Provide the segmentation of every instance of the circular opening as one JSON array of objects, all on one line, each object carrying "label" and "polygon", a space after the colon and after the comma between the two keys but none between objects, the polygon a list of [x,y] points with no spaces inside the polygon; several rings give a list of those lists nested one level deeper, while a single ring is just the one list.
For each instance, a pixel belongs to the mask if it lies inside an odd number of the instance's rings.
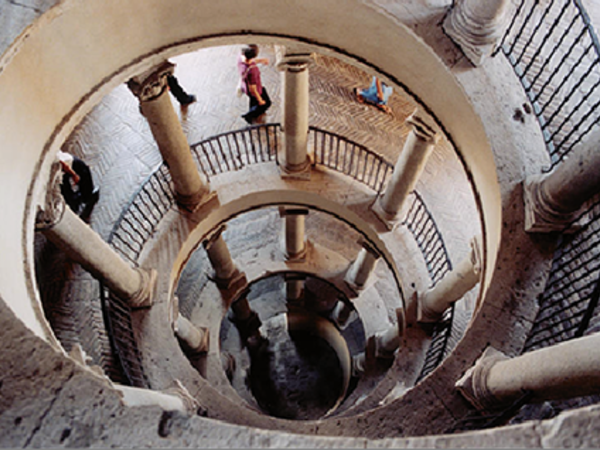
[{"label": "circular opening", "polygon": [[[272,275],[252,283],[245,295],[235,300],[221,326],[220,339],[221,356],[227,376],[235,390],[252,405],[264,412],[275,417],[297,420],[317,419],[335,411],[356,384],[352,379],[352,357],[364,350],[365,336],[363,327],[351,304],[343,294],[323,280],[311,275],[287,272]],[[344,318],[343,329],[335,320],[341,302],[349,312]]]}]

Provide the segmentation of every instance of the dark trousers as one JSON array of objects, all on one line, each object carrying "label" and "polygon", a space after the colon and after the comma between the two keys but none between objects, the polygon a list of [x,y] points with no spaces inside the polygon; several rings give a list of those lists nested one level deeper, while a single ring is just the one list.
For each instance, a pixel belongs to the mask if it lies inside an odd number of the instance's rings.
[{"label": "dark trousers", "polygon": [[260,106],[257,99],[252,96],[249,96],[249,111],[242,116],[249,124],[253,123],[259,116],[263,114],[268,110],[272,103],[267,91],[263,86],[262,94],[261,95],[266,104]]},{"label": "dark trousers", "polygon": [[98,199],[98,192],[94,190],[94,186],[90,168],[81,160],[75,157],[72,165],[72,169],[79,177],[79,182],[73,186],[71,183],[71,175],[67,173],[64,174],[61,186],[61,192],[67,204],[77,215],[83,205],[92,207]]},{"label": "dark trousers", "polygon": [[193,96],[190,95],[182,88],[177,79],[174,75],[168,75],[167,80],[170,91],[180,104],[185,105],[191,103],[193,100]]}]

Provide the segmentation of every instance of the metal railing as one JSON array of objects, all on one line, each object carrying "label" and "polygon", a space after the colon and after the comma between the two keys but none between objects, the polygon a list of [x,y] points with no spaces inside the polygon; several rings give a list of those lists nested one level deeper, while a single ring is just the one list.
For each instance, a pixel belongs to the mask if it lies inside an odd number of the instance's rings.
[{"label": "metal railing", "polygon": [[426,264],[431,281],[431,287],[435,286],[448,272],[452,270],[452,266],[444,241],[431,213],[420,195],[417,191],[413,191],[413,201],[402,223],[411,231],[425,259]]},{"label": "metal railing", "polygon": [[311,148],[314,156],[313,165],[321,165],[349,176],[380,193],[388,176],[393,172],[394,165],[387,161],[381,156],[371,151],[367,148],[340,135],[311,126],[309,134],[309,152]]},{"label": "metal railing", "polygon": [[[145,244],[153,235],[161,220],[174,203],[174,196],[170,186],[170,174],[165,164],[161,162],[135,193],[115,223],[107,241],[119,255],[123,257],[136,266]],[[117,365],[129,385],[140,387],[150,387],[144,372],[134,332],[129,305],[111,292],[100,282],[100,295],[104,321],[114,357]]]},{"label": "metal railing", "polygon": [[[108,238],[109,244],[122,256],[136,266],[144,246],[153,235],[162,219],[175,203],[175,198],[171,188],[171,179],[167,166],[163,163],[144,181],[116,222]],[[199,170],[210,177],[230,171],[240,170],[248,165],[276,161],[281,140],[279,124],[264,124],[219,134],[190,146]],[[313,152],[315,165],[321,165],[349,176],[380,194],[393,169],[393,165],[374,152],[342,136],[311,126],[309,133],[310,146]],[[129,306],[102,287],[104,317],[115,356],[121,366],[126,377],[134,386],[147,386],[133,331]],[[451,264],[441,235],[430,212],[419,194],[413,191],[412,206],[403,222],[413,234],[423,254],[433,286],[451,269]],[[444,320],[437,325],[433,343],[428,352],[426,364],[427,371],[433,370],[443,359],[452,327],[453,308],[449,308],[445,314]]]},{"label": "metal railing", "polygon": [[191,149],[200,170],[208,176],[218,175],[225,172],[241,170],[248,165],[276,160],[279,148],[280,138],[280,126],[277,122],[268,124],[258,125],[239,130],[235,130],[214,136],[192,145]]},{"label": "metal railing", "polygon": [[598,196],[588,209],[581,214],[587,218],[587,223],[571,234],[563,234],[559,245],[555,253],[548,280],[540,300],[540,308],[524,347],[525,352],[548,346],[598,331],[600,323],[600,313],[598,306],[600,295],[600,196]]},{"label": "metal railing", "polygon": [[153,235],[163,217],[173,205],[175,201],[173,192],[171,188],[171,176],[165,164],[161,163],[146,179],[132,197],[129,203],[123,210],[112,229],[107,241],[119,254],[136,265],[145,244]]},{"label": "metal railing", "polygon": [[551,161],[550,170],[563,160],[600,120],[600,96],[598,90],[600,83],[600,46],[589,18],[580,0],[556,0],[542,2],[538,0],[520,0],[512,20],[498,49],[504,53],[521,81],[539,121]]},{"label": "metal railing", "polygon": [[[131,316],[131,309],[128,304],[113,293],[101,283],[100,289],[102,309],[105,325],[117,367],[112,369],[121,372],[120,382],[132,386],[146,388],[150,388],[150,384],[144,372],[143,365],[133,330]],[[113,381],[117,381],[112,377]]]}]

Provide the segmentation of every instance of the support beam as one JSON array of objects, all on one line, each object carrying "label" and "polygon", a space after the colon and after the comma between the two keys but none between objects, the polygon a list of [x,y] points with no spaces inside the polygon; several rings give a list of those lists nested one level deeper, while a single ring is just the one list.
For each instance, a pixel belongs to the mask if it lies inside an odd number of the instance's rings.
[{"label": "support beam", "polygon": [[418,305],[417,320],[422,323],[436,322],[440,320],[446,309],[459,300],[479,282],[483,259],[482,250],[482,242],[480,236],[475,236],[470,243],[470,252],[468,256],[459,262],[459,264],[451,271],[446,274],[443,279],[432,288],[418,296]]},{"label": "support beam", "polygon": [[210,191],[206,177],[199,172],[194,161],[185,135],[168,93],[167,75],[173,74],[174,66],[171,62],[166,61],[160,65],[144,73],[129,80],[127,84],[132,93],[139,98],[141,112],[147,120],[160,152],[170,171],[177,202],[182,207],[193,212],[216,195]]},{"label": "support beam", "polygon": [[285,49],[283,56],[277,59],[276,67],[283,72],[283,121],[282,125],[285,153],[281,167],[283,177],[307,179],[310,177],[310,159],[307,154],[308,134],[309,128],[308,124],[309,108],[309,65],[314,61],[311,53],[298,53],[290,49]]},{"label": "support beam", "polygon": [[413,190],[438,139],[438,135],[433,124],[425,118],[425,114],[417,110],[406,120],[412,129],[408,135],[403,148],[397,160],[390,180],[386,187],[384,192],[375,202],[372,207],[373,212],[381,219],[388,229],[392,229],[396,224],[398,215],[402,208],[407,197]]},{"label": "support beam", "polygon": [[546,400],[565,399],[600,393],[600,354],[598,350],[600,343],[600,333],[563,342],[553,346],[529,352],[514,358],[510,358],[491,347],[487,349],[473,367],[469,369],[461,379],[456,382],[456,387],[467,400],[480,410],[490,410],[499,409],[510,404],[527,392],[532,393],[532,400],[537,402]]},{"label": "support beam", "polygon": [[510,18],[509,14],[510,0],[463,0],[454,2],[452,8],[447,15],[443,23],[443,29],[446,33],[461,49],[470,62],[476,66],[480,65],[490,56],[497,46],[504,34]]},{"label": "support beam", "polygon": [[303,261],[306,254],[305,229],[305,219],[308,214],[308,209],[280,207],[279,212],[281,217],[283,217],[285,221],[284,230],[284,252],[285,256],[288,261]]},{"label": "support beam", "polygon": [[52,178],[47,191],[45,205],[39,209],[36,219],[36,229],[42,233],[73,260],[78,263],[96,278],[101,281],[116,295],[127,302],[133,308],[152,306],[157,278],[157,274],[154,269],[148,270],[132,267],[115,252],[103,239],[66,205],[60,191],[61,170],[56,163],[52,171]]},{"label": "support beam", "polygon": [[524,193],[525,209],[525,231],[530,232],[549,232],[562,231],[570,225],[585,202],[600,192],[600,178],[598,174],[600,170],[600,153],[597,149],[600,145],[600,130],[596,129],[588,137],[579,148],[575,150],[560,164],[550,173],[543,175],[536,175],[528,178],[525,183]]}]

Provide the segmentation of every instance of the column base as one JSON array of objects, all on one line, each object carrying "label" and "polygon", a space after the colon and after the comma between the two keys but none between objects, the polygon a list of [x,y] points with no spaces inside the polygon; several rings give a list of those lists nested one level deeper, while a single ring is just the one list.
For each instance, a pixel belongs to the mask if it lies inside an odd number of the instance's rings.
[{"label": "column base", "polygon": [[279,166],[281,178],[286,179],[310,180],[310,177],[312,168],[311,165],[311,161],[308,156],[304,163],[297,165],[290,165],[284,164]]},{"label": "column base", "polygon": [[496,409],[501,409],[504,404],[496,399],[491,393],[487,387],[487,377],[492,366],[498,362],[504,360],[509,359],[505,354],[491,347],[488,346],[476,362],[474,366],[467,370],[463,376],[455,383],[455,387],[463,396],[467,400],[480,411],[492,411]]},{"label": "column base", "polygon": [[382,342],[383,336],[385,332],[375,333],[374,339],[375,341],[375,357],[382,359],[394,359],[396,350],[399,348],[400,337],[398,334],[398,345],[392,350],[385,347]]},{"label": "column base", "polygon": [[[448,13],[442,23],[442,28],[445,34],[459,47],[470,62],[475,66],[481,66],[486,58],[492,54],[498,44],[501,37],[501,24],[498,25],[496,31],[488,25],[488,29],[486,30],[465,12],[463,7],[455,6]],[[470,30],[477,30],[479,34],[472,33]]]},{"label": "column base", "polygon": [[371,206],[371,210],[375,215],[384,225],[388,231],[392,231],[401,221],[398,214],[391,214],[387,212],[381,207],[380,202],[381,197],[377,197],[375,201]]},{"label": "column base", "polygon": [[344,276],[344,281],[349,288],[351,289],[354,294],[358,296],[360,292],[360,291],[364,290],[367,286],[367,284],[361,285],[356,284],[353,280],[351,275],[347,272],[345,278]]},{"label": "column base", "polygon": [[417,301],[417,322],[422,323],[436,323],[443,319],[443,314],[432,310],[421,304],[421,302]]},{"label": "column base", "polygon": [[207,190],[204,185],[197,193],[190,195],[186,195],[175,192],[175,199],[179,207],[191,213],[193,213],[217,197],[217,193],[215,191]]},{"label": "column base", "polygon": [[576,217],[575,213],[564,213],[554,210],[544,199],[540,188],[542,180],[545,177],[542,174],[526,178],[523,187],[525,218],[525,231],[529,233],[574,232],[580,227],[572,224]]},{"label": "column base", "polygon": [[141,287],[128,301],[129,306],[134,309],[151,307],[154,302],[154,296],[156,289],[158,273],[155,269],[146,270],[138,268],[135,270],[141,275]]}]

